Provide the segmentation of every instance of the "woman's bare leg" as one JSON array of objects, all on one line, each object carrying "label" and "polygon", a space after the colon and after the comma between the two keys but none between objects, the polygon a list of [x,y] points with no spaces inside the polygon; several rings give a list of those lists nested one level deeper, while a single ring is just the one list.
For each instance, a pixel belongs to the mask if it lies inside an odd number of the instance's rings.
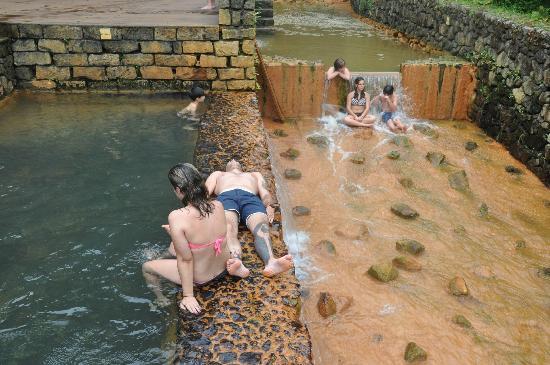
[{"label": "woman's bare leg", "polygon": [[145,262],[142,266],[142,272],[148,286],[153,292],[157,298],[158,305],[164,306],[168,305],[172,302],[162,294],[160,284],[160,277],[163,277],[178,285],[182,284],[181,283],[177,267],[177,261],[174,259],[163,259],[159,260],[153,260]]},{"label": "woman's bare leg", "polygon": [[344,118],[343,122],[346,124],[346,125],[354,127],[370,127],[373,126],[356,120],[352,117],[353,116],[348,115]]}]

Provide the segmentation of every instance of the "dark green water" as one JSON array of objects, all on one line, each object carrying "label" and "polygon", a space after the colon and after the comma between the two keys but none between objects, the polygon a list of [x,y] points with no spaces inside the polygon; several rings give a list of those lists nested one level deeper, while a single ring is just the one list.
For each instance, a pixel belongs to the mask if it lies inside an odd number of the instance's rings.
[{"label": "dark green water", "polygon": [[173,347],[176,314],[152,306],[153,295],[145,285],[141,272],[141,264],[164,249],[170,241],[161,228],[170,210],[179,206],[166,176],[169,168],[179,161],[191,161],[197,133],[175,115],[185,102],[178,96],[21,94],[0,106],[0,304],[0,364],[98,364],[145,364],[166,362]]},{"label": "dark green water", "polygon": [[[351,71],[377,72],[392,71],[399,71],[401,62],[425,59],[431,57],[425,52],[413,49],[401,43],[396,39],[351,16],[350,12],[343,9],[337,9],[326,6],[319,6],[309,5],[305,6],[275,3],[274,12],[275,25],[273,34],[258,34],[257,41],[263,55],[270,56],[280,56],[308,61],[321,61],[328,69],[337,57],[343,57]],[[450,54],[444,58],[451,58]]]}]

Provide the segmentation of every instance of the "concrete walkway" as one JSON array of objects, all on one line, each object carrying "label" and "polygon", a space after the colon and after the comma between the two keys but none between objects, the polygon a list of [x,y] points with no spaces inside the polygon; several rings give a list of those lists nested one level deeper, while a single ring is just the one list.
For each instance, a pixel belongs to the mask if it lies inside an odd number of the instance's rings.
[{"label": "concrete walkway", "polygon": [[129,26],[195,26],[218,25],[218,11],[201,11],[200,8],[206,5],[207,0],[97,0],[93,1],[85,0],[0,0],[0,22],[15,23],[90,25]]}]

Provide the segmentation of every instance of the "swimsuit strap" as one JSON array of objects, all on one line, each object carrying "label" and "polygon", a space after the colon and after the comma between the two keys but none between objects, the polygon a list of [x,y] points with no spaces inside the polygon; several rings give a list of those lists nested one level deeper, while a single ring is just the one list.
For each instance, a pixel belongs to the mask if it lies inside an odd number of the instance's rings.
[{"label": "swimsuit strap", "polygon": [[196,244],[189,242],[188,243],[190,249],[199,249],[205,247],[211,246],[215,246],[213,248],[217,256],[222,253],[221,252],[221,247],[223,242],[226,236],[222,236],[218,238],[213,242],[206,244],[202,245]]}]

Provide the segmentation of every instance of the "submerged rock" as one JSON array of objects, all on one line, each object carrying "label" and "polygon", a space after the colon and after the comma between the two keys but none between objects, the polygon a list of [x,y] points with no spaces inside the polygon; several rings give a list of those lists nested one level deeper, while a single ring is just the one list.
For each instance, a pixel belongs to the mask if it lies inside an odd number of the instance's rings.
[{"label": "submerged rock", "polygon": [[453,317],[452,322],[460,326],[460,327],[467,328],[467,329],[472,328],[472,325],[470,321],[465,317],[462,315],[458,314]]},{"label": "submerged rock", "polygon": [[515,248],[518,249],[523,249],[527,248],[527,245],[525,241],[523,240],[517,240],[515,243]]},{"label": "submerged rock", "polygon": [[413,124],[413,129],[429,137],[434,138],[438,138],[439,134],[436,129],[433,128],[424,124]]},{"label": "submerged rock", "polygon": [[286,158],[293,160],[295,160],[298,156],[299,158],[300,153],[299,151],[293,148],[289,148],[289,149],[285,151],[280,153],[280,156]]},{"label": "submerged rock", "polygon": [[400,153],[398,151],[392,150],[385,156],[390,159],[395,160],[400,158]]},{"label": "submerged rock", "polygon": [[336,250],[334,245],[333,242],[332,242],[328,240],[322,240],[318,243],[319,249],[320,247],[323,251],[332,256],[336,255]]},{"label": "submerged rock", "polygon": [[397,241],[395,245],[396,249],[399,251],[406,252],[415,255],[419,255],[425,251],[425,246],[419,242],[415,240],[409,239],[402,239],[398,241]]},{"label": "submerged rock", "polygon": [[413,188],[414,186],[413,180],[410,178],[404,177],[406,178],[401,178],[398,180],[401,185],[406,188]]},{"label": "submerged rock", "polygon": [[453,230],[454,233],[461,235],[465,235],[467,232],[464,226],[460,225],[457,225]]},{"label": "submerged rock", "polygon": [[449,282],[449,289],[451,294],[457,296],[468,296],[469,294],[469,290],[464,279],[458,276],[454,278]]},{"label": "submerged rock", "polygon": [[280,137],[287,137],[288,135],[284,130],[280,129],[275,129],[273,133],[275,136]]},{"label": "submerged rock", "polygon": [[448,178],[449,183],[451,187],[452,188],[458,191],[464,192],[469,190],[469,183],[467,177],[467,176],[464,170],[460,170],[449,175]]},{"label": "submerged rock", "polygon": [[507,165],[506,167],[505,165],[505,171],[511,174],[513,174],[518,175],[523,173],[522,170],[516,167],[511,165]]},{"label": "submerged rock", "polygon": [[427,354],[425,350],[424,350],[414,342],[409,342],[406,347],[404,357],[405,360],[410,363],[427,360]]},{"label": "submerged rock", "polygon": [[478,144],[476,142],[472,141],[467,141],[465,144],[465,149],[468,151],[472,151],[478,148]]},{"label": "submerged rock", "polygon": [[476,266],[473,271],[474,274],[479,277],[485,279],[492,279],[496,277],[495,273],[494,272],[490,267],[483,265],[479,266]]},{"label": "submerged rock", "polygon": [[335,235],[339,237],[348,239],[353,240],[359,240],[367,238],[369,234],[369,230],[367,225],[363,223],[357,224],[353,223],[349,223],[339,227],[339,228],[334,231]]},{"label": "submerged rock", "polygon": [[543,201],[543,205],[547,208],[550,208],[550,200],[544,199]]},{"label": "submerged rock", "polygon": [[325,292],[321,292],[319,298],[317,305],[318,310],[320,315],[324,318],[326,318],[335,314],[336,314],[336,304],[333,298],[330,293]]},{"label": "submerged rock", "polygon": [[380,264],[375,264],[370,267],[367,272],[370,276],[382,282],[388,282],[394,280],[399,276],[398,272],[391,263],[382,263]]},{"label": "submerged rock", "polygon": [[486,203],[483,202],[480,206],[479,209],[479,216],[483,218],[487,217],[489,213],[489,208]]},{"label": "submerged rock", "polygon": [[399,257],[395,257],[392,261],[392,263],[395,267],[408,271],[419,271],[422,269],[422,265],[417,261],[414,259],[410,257],[402,256],[397,256]]},{"label": "submerged rock", "polygon": [[304,206],[296,206],[292,208],[292,214],[295,216],[306,216],[310,215],[311,212],[310,209]]},{"label": "submerged rock", "polygon": [[406,204],[402,203],[396,203],[391,206],[391,211],[395,214],[403,218],[408,219],[413,219],[419,216],[418,212]]},{"label": "submerged rock", "polygon": [[408,148],[412,146],[412,143],[408,137],[403,135],[397,135],[392,138],[392,142],[396,145],[401,147],[405,147]]},{"label": "submerged rock", "polygon": [[292,180],[296,180],[300,179],[302,175],[300,171],[296,169],[286,169],[284,172],[285,179],[286,178]]},{"label": "submerged rock", "polygon": [[538,269],[537,272],[540,277],[550,278],[550,267],[542,267]]},{"label": "submerged rock", "polygon": [[352,155],[349,159],[349,161],[355,164],[364,164],[364,163],[366,159],[364,155],[359,153]]},{"label": "submerged rock", "polygon": [[446,156],[442,153],[438,152],[427,152],[426,157],[434,167],[438,167],[442,165],[445,161],[446,160]]},{"label": "submerged rock", "polygon": [[307,137],[307,142],[311,144],[313,144],[319,147],[328,147],[329,145],[329,141],[327,137],[320,135],[313,135]]}]

